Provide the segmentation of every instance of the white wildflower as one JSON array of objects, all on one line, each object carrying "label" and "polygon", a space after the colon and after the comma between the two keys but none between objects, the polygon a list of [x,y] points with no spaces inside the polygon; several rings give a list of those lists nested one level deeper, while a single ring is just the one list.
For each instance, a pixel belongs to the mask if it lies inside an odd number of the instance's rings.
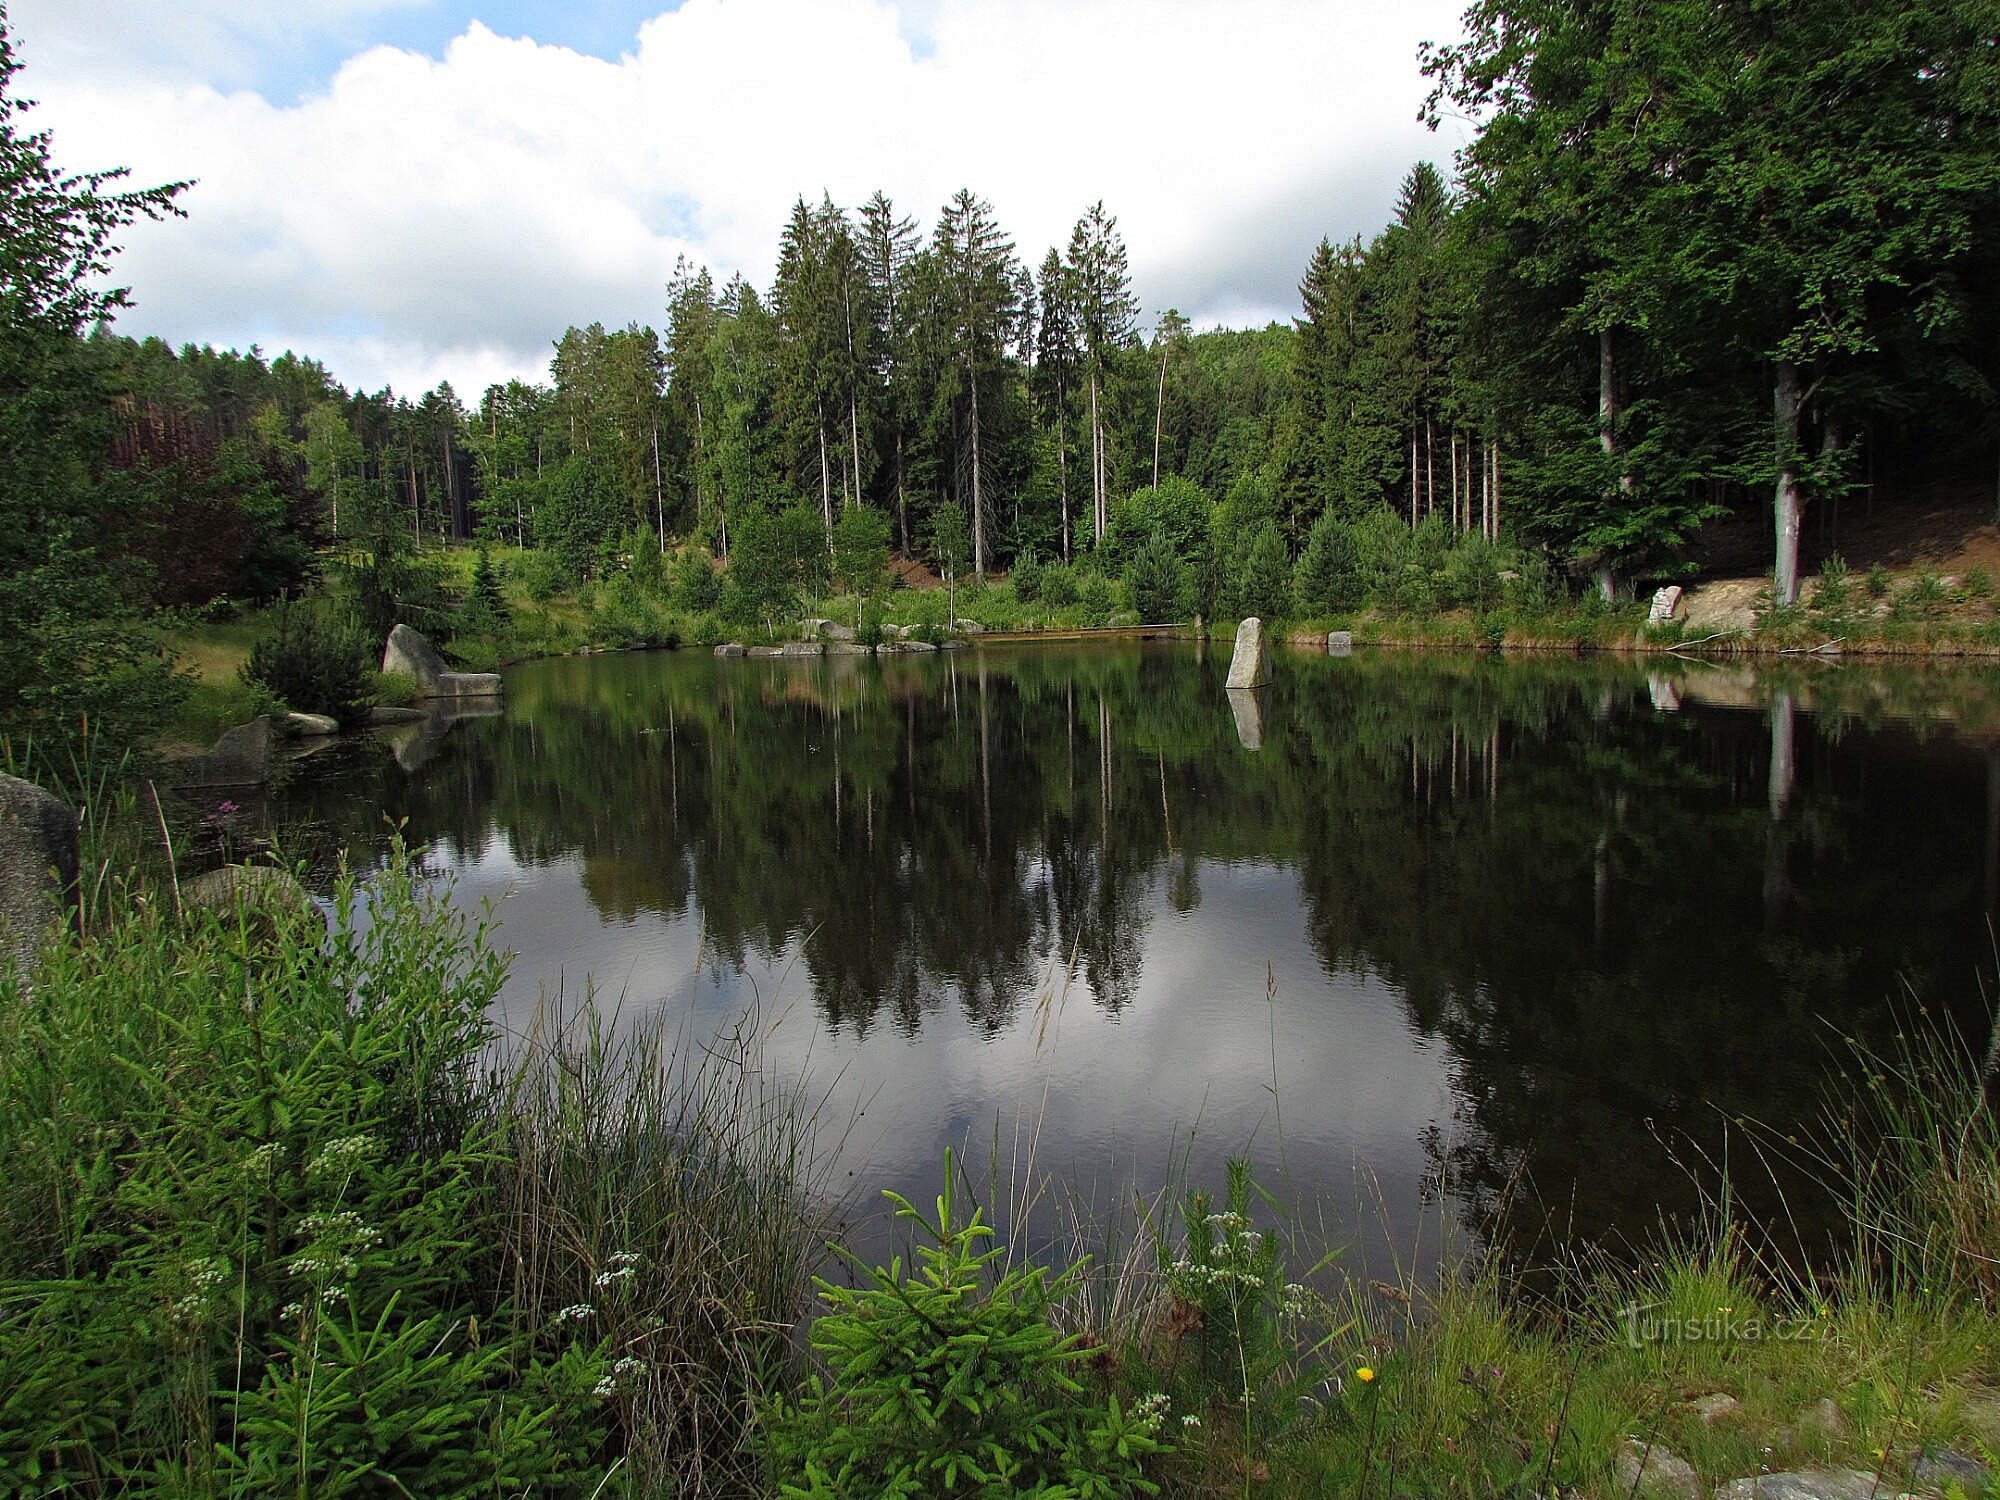
[{"label": "white wildflower", "polygon": [[308,1164],[307,1173],[309,1177],[337,1173],[351,1173],[375,1151],[376,1139],[368,1133],[336,1139],[326,1144]]}]

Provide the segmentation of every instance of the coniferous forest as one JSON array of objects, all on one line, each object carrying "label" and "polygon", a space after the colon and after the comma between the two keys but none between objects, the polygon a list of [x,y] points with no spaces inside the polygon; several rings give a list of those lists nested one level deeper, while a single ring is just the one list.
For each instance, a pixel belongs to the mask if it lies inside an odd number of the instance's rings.
[{"label": "coniferous forest", "polygon": [[640,547],[796,552],[853,508],[880,516],[897,553],[976,573],[1069,561],[1125,578],[1178,617],[1445,606],[1434,569],[1370,566],[1396,544],[1432,558],[1503,539],[1562,591],[1597,590],[1607,601],[1685,574],[1704,524],[1735,513],[1761,519],[1778,604],[1798,598],[1800,528],[1852,491],[1992,483],[2000,437],[2000,150],[1996,7],[1964,0],[1846,6],[1539,5],[1483,0],[1457,43],[1424,49],[1428,115],[1478,126],[1456,160],[1411,165],[1391,221],[1370,237],[1322,241],[1299,268],[1299,311],[1289,326],[1203,330],[1138,305],[1113,202],[1083,205],[1066,244],[1021,246],[977,190],[961,189],[930,220],[879,192],[857,206],[803,195],[792,205],[770,287],[683,262],[663,289],[657,325],[561,330],[545,382],[417,393],[349,391],[307,352],[219,351],[114,333],[123,294],[95,291],[130,220],[179,211],[175,187],[129,191],[112,176],[66,177],[26,115],[10,50],[0,113],[10,183],[4,547],[10,728],[46,727],[89,706],[77,660],[134,668],[139,645],[105,625],[156,608],[272,599],[304,587],[329,543],[379,563],[377,581],[435,542],[476,538],[540,549],[576,584],[620,570]]}]

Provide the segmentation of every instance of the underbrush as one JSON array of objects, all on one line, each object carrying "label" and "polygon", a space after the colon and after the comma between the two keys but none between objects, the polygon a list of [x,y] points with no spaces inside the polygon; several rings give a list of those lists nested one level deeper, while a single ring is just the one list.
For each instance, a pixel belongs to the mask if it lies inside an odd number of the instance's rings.
[{"label": "underbrush", "polygon": [[100,846],[82,938],[50,942],[30,993],[0,985],[0,1370],[0,1492],[56,1495],[661,1493],[744,1490],[743,1421],[783,1363],[783,1334],[818,1236],[802,1178],[804,1118],[761,1086],[748,1053],[709,1048],[669,1069],[658,1035],[547,1030],[497,1067],[488,1010],[505,970],[482,928],[466,924],[401,852],[365,878],[342,878],[330,913],[274,905],[182,912],[171,874],[158,886],[103,875]]}]

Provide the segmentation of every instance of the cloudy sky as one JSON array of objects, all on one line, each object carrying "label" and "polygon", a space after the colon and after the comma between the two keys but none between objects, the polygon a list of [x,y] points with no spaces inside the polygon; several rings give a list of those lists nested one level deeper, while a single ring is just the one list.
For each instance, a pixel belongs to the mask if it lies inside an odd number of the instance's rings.
[{"label": "cloudy sky", "polygon": [[1294,312],[1296,280],[1316,239],[1378,229],[1409,163],[1425,155],[1446,166],[1459,136],[1419,126],[1418,43],[1455,35],[1458,0],[742,0],[168,0],[12,0],[7,11],[35,112],[65,170],[129,165],[140,183],[190,178],[186,220],[131,230],[116,278],[135,290],[124,332],[317,356],[349,386],[418,392],[447,377],[469,400],[492,379],[545,376],[551,343],[570,323],[662,322],[663,287],[678,254],[768,286],[783,218],[796,195],[854,206],[879,187],[927,228],[958,186],[981,193],[1031,263],[1097,198],[1120,220],[1146,317],[1176,305],[1202,325],[1259,323]]}]

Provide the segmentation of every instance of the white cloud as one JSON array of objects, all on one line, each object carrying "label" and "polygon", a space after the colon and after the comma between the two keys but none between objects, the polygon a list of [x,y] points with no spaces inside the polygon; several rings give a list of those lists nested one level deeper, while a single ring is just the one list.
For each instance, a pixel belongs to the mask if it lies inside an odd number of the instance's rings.
[{"label": "white cloud", "polygon": [[[928,0],[903,10],[887,0],[692,0],[643,26],[635,52],[615,63],[468,25],[438,59],[378,46],[347,58],[324,91],[288,105],[162,72],[150,81],[66,65],[27,78],[67,168],[129,163],[141,182],[195,176],[186,221],[133,229],[118,273],[138,301],[126,330],[313,353],[351,384],[419,389],[445,374],[469,394],[489,379],[544,368],[549,344],[570,322],[660,321],[664,282],[678,253],[767,283],[783,218],[797,194],[855,205],[879,186],[922,222],[961,184],[987,197],[1031,264],[1099,197],[1121,221],[1141,298],[1214,322],[1288,315],[1303,262],[1319,235],[1372,231],[1386,215],[1398,179],[1419,154],[1445,159],[1455,141],[1426,135],[1413,118],[1423,93],[1415,46],[1453,31],[1458,0],[1379,8],[1298,0]],[[321,19],[383,0],[307,0]]]}]

